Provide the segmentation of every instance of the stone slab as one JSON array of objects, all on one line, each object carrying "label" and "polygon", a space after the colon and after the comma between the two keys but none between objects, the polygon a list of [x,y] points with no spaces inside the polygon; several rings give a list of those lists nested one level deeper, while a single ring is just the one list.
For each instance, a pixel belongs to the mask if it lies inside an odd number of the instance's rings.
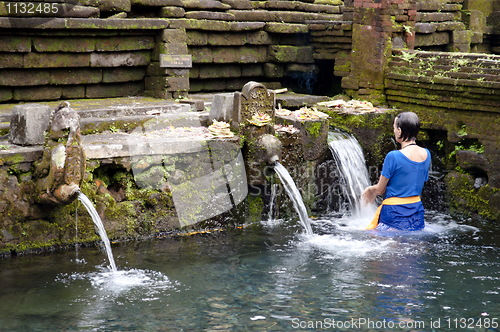
[{"label": "stone slab", "polygon": [[220,121],[230,122],[233,113],[234,105],[235,93],[222,93],[214,95],[209,114],[209,121],[215,120]]},{"label": "stone slab", "polygon": [[150,18],[144,19],[135,19],[131,18],[121,19],[107,19],[93,18],[91,19],[81,18],[6,18],[2,17],[0,20],[0,28],[36,29],[96,29],[100,30],[104,29],[115,30],[155,30],[166,29],[169,25],[169,21],[164,19],[154,19]]},{"label": "stone slab", "polygon": [[36,145],[43,144],[45,137],[44,135],[49,125],[51,114],[51,110],[47,105],[39,104],[22,104],[14,107],[12,113],[12,117],[10,121],[9,142],[14,144],[26,146],[27,145]]},{"label": "stone slab", "polygon": [[150,52],[140,51],[136,52],[112,52],[90,53],[90,67],[109,67],[132,66],[145,66],[149,64],[151,55]]},{"label": "stone slab", "polygon": [[331,100],[328,96],[319,96],[290,93],[285,93],[283,94],[276,94],[276,104],[280,103],[282,107],[295,107],[310,106],[315,104],[319,102]]}]

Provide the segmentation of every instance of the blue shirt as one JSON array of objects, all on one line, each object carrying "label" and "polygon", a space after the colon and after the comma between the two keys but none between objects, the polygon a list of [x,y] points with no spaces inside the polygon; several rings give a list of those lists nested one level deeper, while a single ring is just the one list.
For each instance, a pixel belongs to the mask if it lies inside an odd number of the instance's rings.
[{"label": "blue shirt", "polygon": [[427,159],[421,162],[416,162],[411,160],[398,150],[392,151],[387,154],[384,161],[381,175],[389,179],[385,194],[385,198],[396,197],[404,197],[419,196],[421,193],[423,188],[424,182],[428,180],[428,177],[431,160],[430,152],[426,149],[427,155]]}]

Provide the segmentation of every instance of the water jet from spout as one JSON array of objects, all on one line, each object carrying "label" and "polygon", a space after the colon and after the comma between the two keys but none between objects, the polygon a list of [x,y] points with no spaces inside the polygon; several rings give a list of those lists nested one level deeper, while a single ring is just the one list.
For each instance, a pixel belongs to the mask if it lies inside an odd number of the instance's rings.
[{"label": "water jet from spout", "polygon": [[307,210],[305,206],[301,195],[298,189],[289,173],[284,166],[280,162],[276,162],[274,169],[283,184],[285,190],[292,201],[295,209],[299,215],[301,225],[303,226],[307,234],[313,234],[312,228],[308,217]]},{"label": "water jet from spout", "polygon": [[101,219],[94,206],[87,196],[79,190],[76,191],[78,200],[86,207],[97,229],[99,235],[104,243],[107,255],[110,265],[112,271],[117,273],[117,269],[112,252],[110,242],[103,224]]}]

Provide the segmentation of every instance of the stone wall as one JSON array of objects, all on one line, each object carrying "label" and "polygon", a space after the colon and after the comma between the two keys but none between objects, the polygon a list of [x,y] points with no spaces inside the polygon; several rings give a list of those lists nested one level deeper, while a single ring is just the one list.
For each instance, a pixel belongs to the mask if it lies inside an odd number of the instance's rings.
[{"label": "stone wall", "polygon": [[[499,51],[495,41],[500,33],[497,18],[500,12],[500,0],[385,0],[374,2],[370,0],[343,0],[261,1],[239,0],[130,0],[110,1],[80,0],[55,2],[54,12],[23,14],[10,3],[0,4],[0,73],[3,79],[0,83],[0,102],[110,97],[140,94],[171,98],[185,97],[190,92],[239,90],[249,80],[265,83],[269,88],[286,87],[296,92],[331,95],[345,91],[353,97],[384,103],[384,75],[392,49],[421,49],[426,50],[494,53]],[[161,68],[159,54],[192,56],[192,67]]]},{"label": "stone wall", "polygon": [[165,43],[165,37],[171,30],[165,28],[169,25],[164,21],[124,20],[78,19],[53,19],[49,21],[33,18],[25,18],[13,19],[0,19],[0,101],[4,102],[113,97],[137,95],[156,89],[166,90],[162,87],[155,87],[147,78],[154,76],[167,76],[167,73],[159,73],[153,66],[158,63],[159,50]]}]

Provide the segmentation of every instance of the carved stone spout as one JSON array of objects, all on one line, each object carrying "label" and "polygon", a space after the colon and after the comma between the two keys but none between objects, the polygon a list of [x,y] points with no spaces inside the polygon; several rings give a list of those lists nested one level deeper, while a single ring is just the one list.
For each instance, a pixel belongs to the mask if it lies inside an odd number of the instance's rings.
[{"label": "carved stone spout", "polygon": [[37,165],[36,174],[39,178],[37,185],[39,192],[39,203],[56,205],[63,204],[68,204],[74,200],[81,184],[85,169],[85,155],[81,144],[80,123],[80,118],[77,112],[71,108],[68,102],[63,102],[55,109],[49,126],[44,145],[45,147],[42,159]]},{"label": "carved stone spout", "polygon": [[282,144],[280,140],[276,137],[272,135],[268,134],[264,134],[258,138],[257,142],[257,146],[256,153],[257,154],[256,159],[263,161],[270,165],[275,165],[281,158]]}]

